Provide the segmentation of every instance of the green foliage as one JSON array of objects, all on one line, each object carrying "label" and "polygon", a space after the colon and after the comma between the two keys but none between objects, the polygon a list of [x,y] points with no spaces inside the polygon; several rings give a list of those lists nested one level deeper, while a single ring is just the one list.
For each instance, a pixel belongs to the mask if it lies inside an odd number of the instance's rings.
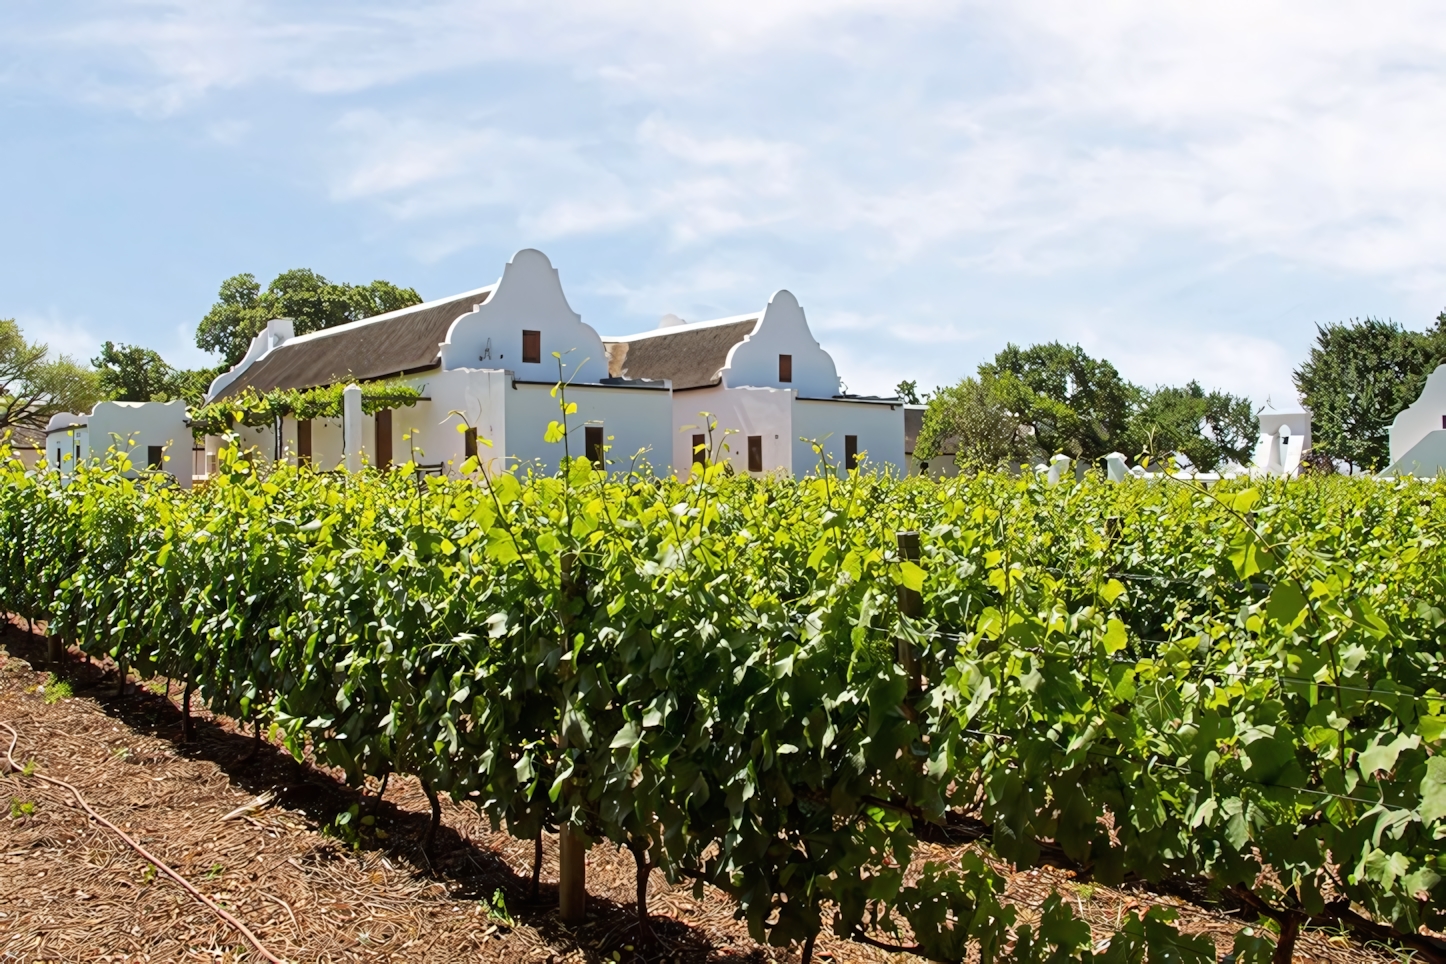
[{"label": "green foliage", "polygon": [[1197,471],[1213,471],[1231,460],[1243,466],[1248,463],[1258,437],[1258,417],[1249,400],[1219,391],[1205,392],[1198,382],[1192,381],[1182,388],[1163,386],[1152,392],[1141,392],[1141,403],[1133,413],[1120,450],[1129,456],[1147,455],[1155,461],[1173,454],[1184,455]]},{"label": "green foliage", "polygon": [[993,470],[1007,465],[1016,466],[1039,457],[1032,434],[993,392],[994,380],[967,378],[954,386],[939,389],[930,397],[920,433],[915,444],[915,458],[922,460],[932,460],[944,454],[953,445],[955,464],[967,471]]},{"label": "green foliage", "polygon": [[990,396],[999,402],[1008,412],[1032,430],[1037,447],[1046,455],[1061,453],[1093,462],[1118,448],[1140,390],[1122,378],[1110,362],[1092,358],[1079,347],[1052,342],[1021,349],[1011,343],[990,362],[979,365],[980,380],[990,387]]},{"label": "green foliage", "polygon": [[184,400],[192,404],[200,404],[209,385],[218,372],[214,369],[183,370],[172,368],[155,350],[107,341],[103,344],[101,354],[90,361],[98,376],[102,396],[110,400],[134,402]]},{"label": "green foliage", "polygon": [[1294,382],[1304,404],[1312,413],[1313,448],[1352,465],[1376,469],[1384,468],[1389,460],[1389,428],[1396,415],[1418,399],[1427,376],[1446,358],[1446,313],[1441,314],[1434,328],[1424,333],[1408,331],[1393,322],[1370,318],[1318,326],[1318,336],[1305,363],[1294,374]]},{"label": "green foliage", "polygon": [[23,801],[17,797],[12,796],[10,804],[10,819],[13,821],[27,819],[34,814],[36,807],[34,801]]},{"label": "green foliage", "polygon": [[[237,424],[255,428],[273,427],[278,419],[285,417],[304,419],[341,417],[345,382],[338,382],[333,385],[303,390],[274,390],[260,394],[249,388],[235,396],[205,405],[192,412],[192,429],[198,435],[224,435]],[[363,413],[370,415],[382,410],[411,406],[421,398],[421,392],[408,384],[389,381],[361,383]]]},{"label": "green foliage", "polygon": [[1173,455],[1185,456],[1197,470],[1212,471],[1228,460],[1245,464],[1255,444],[1257,420],[1248,400],[1219,391],[1205,392],[1196,381],[1181,388],[1162,386],[1151,392],[1125,381],[1108,361],[1092,359],[1078,347],[1052,343],[1021,349],[1011,344],[991,362],[980,365],[978,378],[967,378],[951,388],[937,390],[930,399],[915,450],[916,459],[934,459],[953,446],[957,465],[968,472],[1043,460],[1059,452],[1091,461],[1117,450],[1129,456],[1147,455],[1157,460]]},{"label": "green foliage", "polygon": [[279,274],[263,291],[253,274],[240,274],[227,279],[221,284],[217,301],[198,325],[196,341],[199,348],[221,354],[225,368],[233,367],[244,355],[254,338],[274,318],[292,318],[295,324],[295,334],[301,335],[420,303],[422,299],[413,288],[402,288],[380,279],[366,285],[336,284],[308,269],[295,269]]},{"label": "green foliage", "polygon": [[[686,481],[599,471],[577,458],[558,477],[500,475],[487,484],[386,472],[330,476],[279,464],[264,478],[227,449],[210,484],[193,493],[84,466],[68,482],[6,461],[0,481],[0,604],[140,673],[186,679],[214,712],[273,723],[291,753],[341,769],[354,784],[389,771],[416,775],[525,840],[560,825],[646,856],[669,880],[707,880],[730,895],[755,936],[786,946],[823,930],[890,943],[907,931],[934,960],[1202,960],[1212,951],[1157,908],[1126,918],[1104,952],[1062,899],[1020,920],[985,853],[1027,868],[1050,858],[1076,862],[1098,881],[1192,879],[1212,888],[1250,887],[1264,903],[1320,914],[1336,899],[1405,934],[1446,925],[1440,842],[1446,835],[1446,659],[1443,481],[1386,483],[1343,477],[1197,488],[1174,482],[1040,482],[987,473],[942,483],[855,475],[753,479],[712,464]],[[982,852],[920,866],[919,835],[961,818],[983,829]],[[899,529],[918,531],[922,558],[906,567],[894,546]],[[918,691],[895,662],[900,638],[912,644],[921,676]],[[898,613],[897,588],[918,589],[925,615],[907,620]],[[1236,943],[1244,959],[1262,960],[1270,943],[1251,934]]]},{"label": "green foliage", "polygon": [[47,345],[27,341],[17,323],[11,319],[0,319],[0,438],[5,437],[7,429],[43,430],[51,415],[64,411],[87,412],[100,397],[99,383],[95,375],[65,355],[51,359]]},{"label": "green foliage", "polygon": [[904,402],[915,405],[920,404],[920,399],[917,382],[916,380],[901,380],[896,387],[896,393]]},{"label": "green foliage", "polygon": [[52,705],[62,700],[73,698],[73,691],[69,682],[58,678],[51,673],[41,688],[45,704]]}]

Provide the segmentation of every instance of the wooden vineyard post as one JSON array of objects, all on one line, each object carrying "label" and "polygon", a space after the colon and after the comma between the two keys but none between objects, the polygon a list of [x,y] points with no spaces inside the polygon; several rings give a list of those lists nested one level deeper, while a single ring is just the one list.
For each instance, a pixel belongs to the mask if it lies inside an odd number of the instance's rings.
[{"label": "wooden vineyard post", "polygon": [[[909,682],[909,695],[917,693],[920,688],[920,676],[913,645],[902,635],[898,641],[898,661]],[[923,606],[921,593],[900,584],[897,599],[900,613],[912,621],[923,617]],[[901,561],[918,562],[920,555],[918,531],[912,530],[897,531],[897,542]]]},{"label": "wooden vineyard post", "polygon": [[[573,924],[585,922],[586,914],[586,852],[583,843],[569,823],[561,822],[559,836],[559,913],[563,922]],[[565,631],[563,645],[570,649],[572,645],[570,630],[573,622],[570,606],[581,590],[575,578],[576,554],[568,553],[561,558],[561,584],[563,607],[561,620]],[[559,748],[563,751],[567,750],[566,711],[564,706],[559,737]],[[564,687],[574,672],[573,662],[569,661],[559,668]]]}]

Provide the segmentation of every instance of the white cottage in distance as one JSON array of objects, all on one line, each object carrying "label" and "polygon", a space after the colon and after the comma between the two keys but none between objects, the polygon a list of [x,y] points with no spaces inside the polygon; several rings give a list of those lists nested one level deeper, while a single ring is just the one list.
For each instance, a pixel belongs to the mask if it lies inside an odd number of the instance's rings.
[{"label": "white cottage in distance", "polygon": [[[239,429],[243,442],[329,468],[342,462],[346,451],[356,446],[374,467],[412,460],[436,471],[452,471],[474,454],[488,473],[516,465],[555,472],[564,449],[543,439],[547,424],[560,416],[551,391],[560,376],[553,352],[563,354],[569,401],[579,405],[569,440],[572,454],[597,459],[606,444],[611,469],[626,469],[639,451],[656,473],[685,469],[694,462],[695,435],[706,435],[702,411],[717,418],[717,437],[730,430],[728,459],[741,472],[810,472],[817,458],[802,437],[821,440],[837,464],[852,465],[866,452],[869,467],[903,466],[903,407],[898,399],[865,399],[843,394],[832,360],[813,338],[794,296],[779,291],[762,312],[695,324],[670,323],[651,333],[603,339],[569,307],[556,270],[541,251],[519,250],[494,285],[298,337],[288,319],[271,321],[238,365],[212,382],[210,398],[221,401],[247,390],[303,389],[345,382],[393,379],[415,386],[424,397],[414,405],[360,419],[352,440],[345,419],[283,420],[279,446],[271,429]],[[220,440],[209,439],[206,446],[213,457]]]},{"label": "white cottage in distance", "polygon": [[668,314],[655,331],[605,339],[611,376],[665,380],[671,385],[673,422],[672,464],[675,469],[703,459],[699,446],[709,446],[709,421],[716,421],[710,458],[729,461],[738,471],[759,472],[783,471],[801,475],[819,470],[821,460],[812,443],[820,443],[830,465],[853,469],[867,456],[867,464],[904,469],[904,406],[901,399],[844,395],[833,359],[811,335],[803,310],[792,293],[780,289],[760,312],[690,323]]}]

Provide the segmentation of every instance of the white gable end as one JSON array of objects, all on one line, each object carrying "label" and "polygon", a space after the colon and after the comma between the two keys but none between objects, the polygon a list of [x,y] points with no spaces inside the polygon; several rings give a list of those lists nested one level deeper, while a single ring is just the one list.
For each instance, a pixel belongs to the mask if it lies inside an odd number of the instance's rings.
[{"label": "white gable end", "polygon": [[[1432,432],[1446,429],[1446,365],[1440,365],[1428,377],[1419,398],[1395,417],[1390,429],[1390,455],[1393,466]],[[1435,474],[1433,469],[1423,474]]]},{"label": "white gable end", "polygon": [[[753,332],[731,349],[721,375],[723,385],[728,388],[761,387],[794,389],[800,397],[831,398],[839,394],[840,383],[833,360],[812,336],[803,310],[794,296],[786,289],[774,294]],[[780,380],[780,356],[789,356],[792,378],[787,382]]]},{"label": "white gable end", "polygon": [[[596,382],[608,376],[607,360],[601,338],[568,304],[556,269],[542,252],[531,248],[518,251],[506,266],[496,291],[487,301],[454,321],[440,347],[441,367],[445,370],[466,368],[511,370],[521,381],[557,381],[558,365],[552,353],[562,353],[566,376],[580,382]],[[536,361],[524,361],[524,332],[537,332],[540,345]]]}]

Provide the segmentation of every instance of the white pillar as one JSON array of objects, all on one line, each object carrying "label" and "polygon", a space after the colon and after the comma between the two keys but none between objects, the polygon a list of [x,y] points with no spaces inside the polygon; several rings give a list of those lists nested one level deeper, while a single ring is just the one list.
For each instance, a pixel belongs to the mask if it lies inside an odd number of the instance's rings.
[{"label": "white pillar", "polygon": [[1108,480],[1112,482],[1120,482],[1124,480],[1128,472],[1125,455],[1118,452],[1112,452],[1105,457]]},{"label": "white pillar", "polygon": [[348,472],[360,472],[362,465],[362,428],[363,418],[361,389],[356,383],[347,385],[343,392],[342,414],[343,448],[346,468]]},{"label": "white pillar", "polygon": [[1065,472],[1070,468],[1072,461],[1069,456],[1061,453],[1052,457],[1048,472],[1048,484],[1052,486],[1059,484]]}]

